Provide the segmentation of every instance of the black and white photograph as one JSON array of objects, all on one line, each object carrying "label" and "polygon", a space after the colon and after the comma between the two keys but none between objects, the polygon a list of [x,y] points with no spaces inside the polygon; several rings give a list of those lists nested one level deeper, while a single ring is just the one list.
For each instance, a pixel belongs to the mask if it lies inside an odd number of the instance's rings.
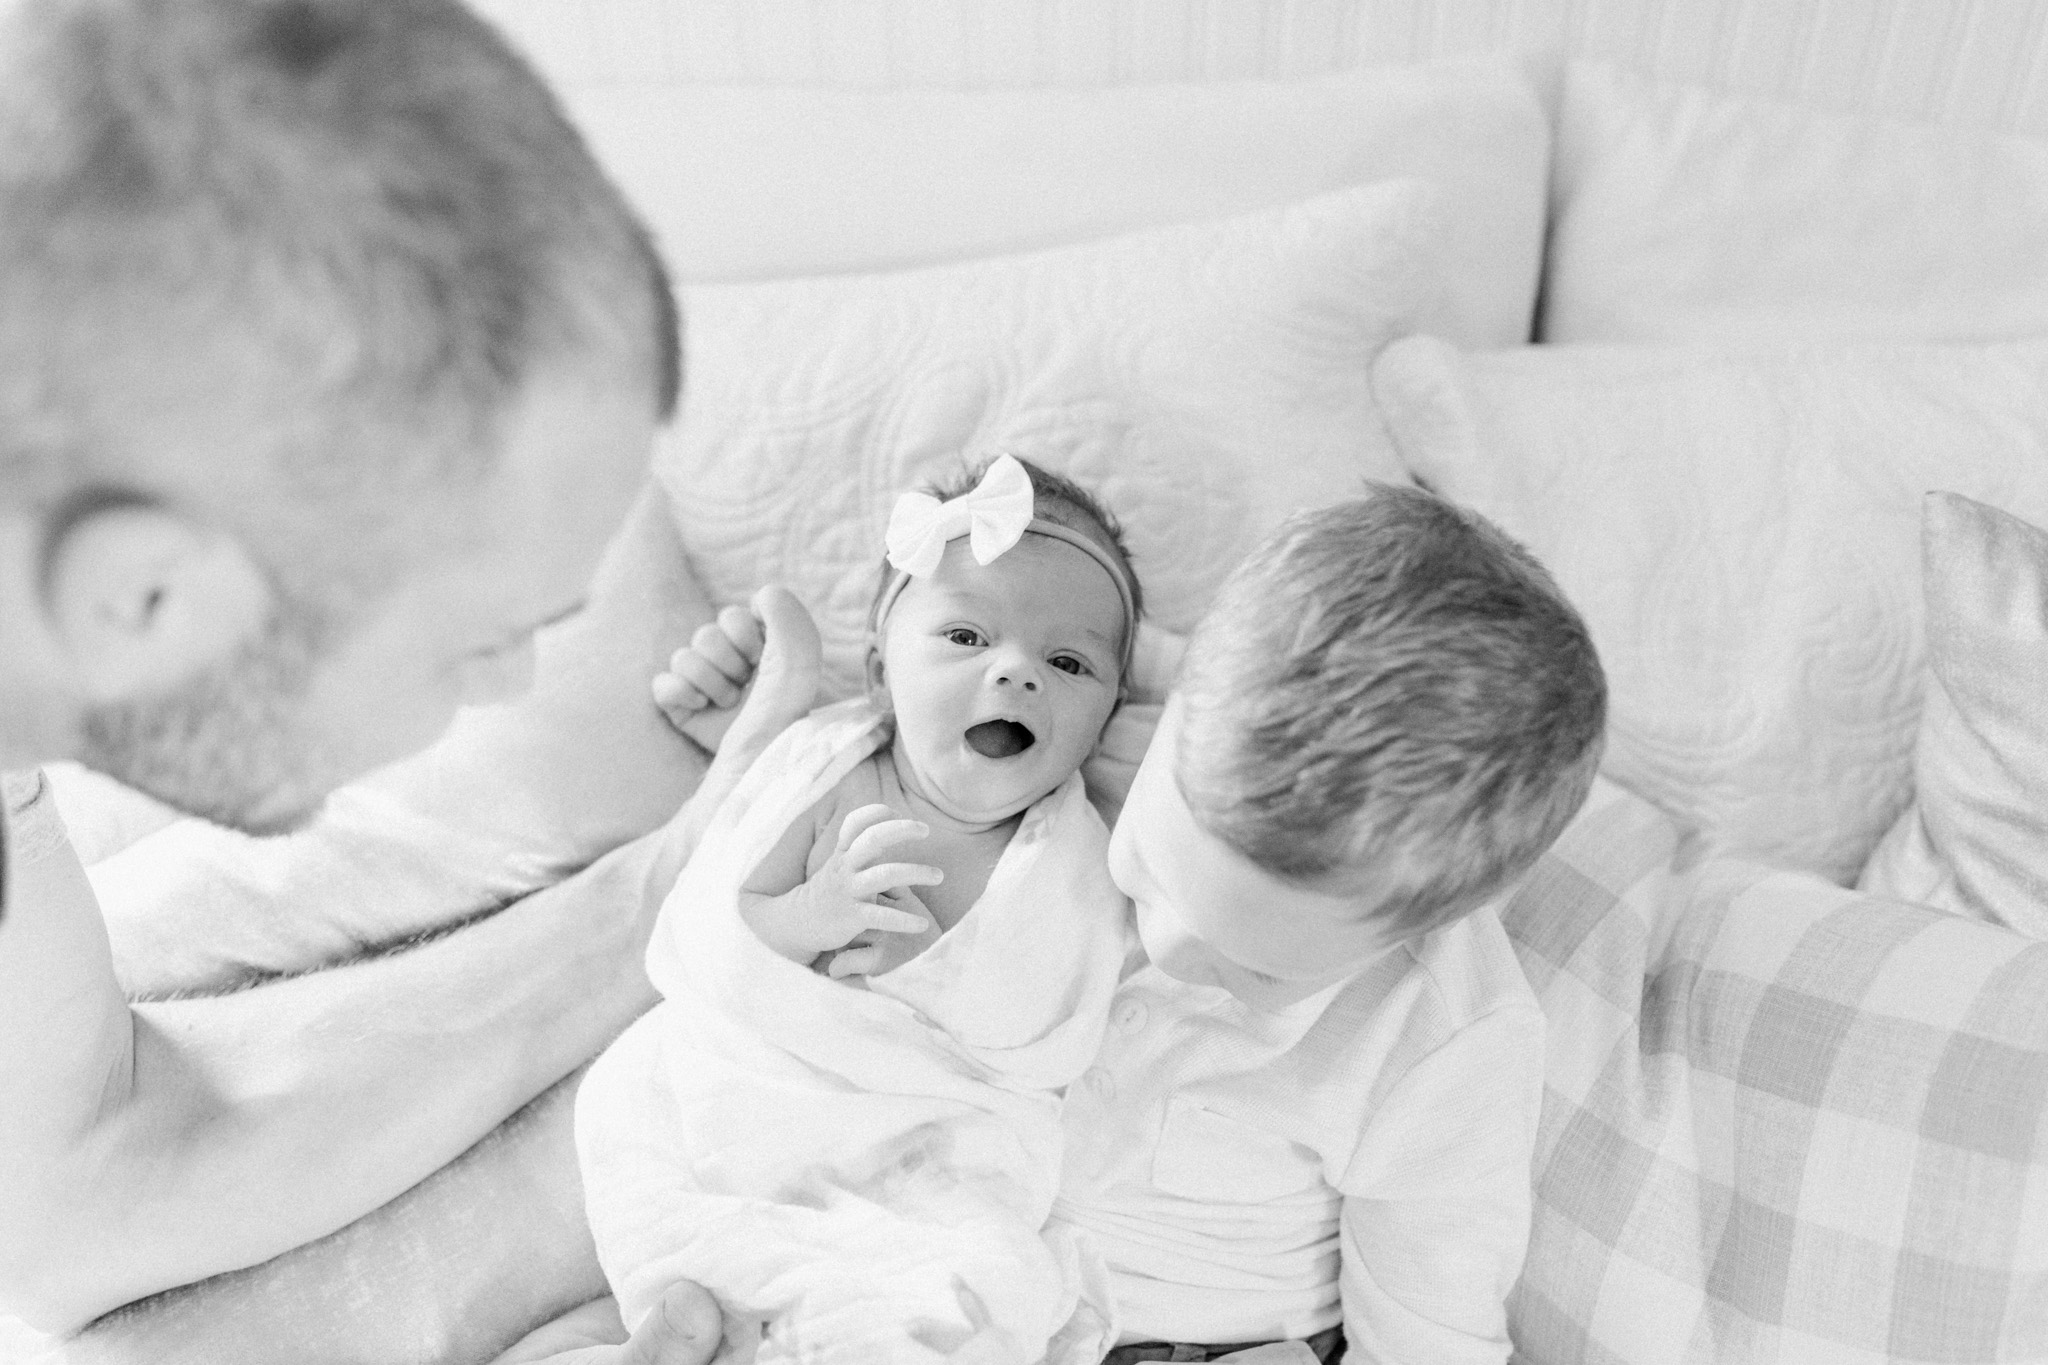
[{"label": "black and white photograph", "polygon": [[2048,1360],[2048,0],[0,0],[0,1365],[2044,1365]]}]

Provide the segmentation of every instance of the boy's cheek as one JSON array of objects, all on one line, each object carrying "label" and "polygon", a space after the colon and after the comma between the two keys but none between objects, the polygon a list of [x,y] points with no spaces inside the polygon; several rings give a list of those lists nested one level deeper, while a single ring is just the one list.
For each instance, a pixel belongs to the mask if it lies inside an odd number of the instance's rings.
[{"label": "boy's cheek", "polygon": [[1149,961],[1167,975],[1188,984],[1223,987],[1213,956],[1205,945],[1184,930],[1171,915],[1149,901],[1138,901],[1134,907],[1139,936]]}]

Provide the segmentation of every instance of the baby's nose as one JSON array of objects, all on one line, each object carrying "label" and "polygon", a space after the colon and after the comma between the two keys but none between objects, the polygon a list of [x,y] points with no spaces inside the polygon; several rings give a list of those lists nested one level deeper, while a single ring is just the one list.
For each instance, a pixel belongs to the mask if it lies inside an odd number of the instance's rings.
[{"label": "baby's nose", "polygon": [[1035,664],[1020,657],[1012,657],[998,661],[994,671],[994,680],[997,686],[1016,686],[1027,692],[1040,691],[1041,681]]}]

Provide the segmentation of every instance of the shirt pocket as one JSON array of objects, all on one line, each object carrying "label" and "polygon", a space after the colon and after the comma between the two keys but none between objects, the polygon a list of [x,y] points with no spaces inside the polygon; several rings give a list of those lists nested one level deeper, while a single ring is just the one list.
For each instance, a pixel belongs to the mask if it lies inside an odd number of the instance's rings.
[{"label": "shirt pocket", "polygon": [[1162,1192],[1214,1204],[1259,1204],[1322,1191],[1321,1161],[1313,1151],[1279,1134],[1215,1112],[1183,1097],[1171,1098],[1152,1165],[1152,1183]]}]

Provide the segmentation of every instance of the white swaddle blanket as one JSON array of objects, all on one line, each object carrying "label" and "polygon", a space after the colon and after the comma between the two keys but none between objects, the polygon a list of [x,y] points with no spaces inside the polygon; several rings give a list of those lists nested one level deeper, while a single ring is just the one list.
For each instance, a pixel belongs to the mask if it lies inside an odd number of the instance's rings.
[{"label": "white swaddle blanket", "polygon": [[939,1360],[980,1328],[1019,1364],[1097,1361],[1114,1340],[1105,1276],[1072,1232],[1045,1227],[1059,1180],[1059,1089],[1092,1064],[1124,952],[1124,902],[1106,873],[1106,832],[1076,775],[1029,809],[974,906],[924,954],[858,988],[820,976],[764,947],[738,915],[739,886],[788,828],[888,738],[889,720],[866,700],[825,707],[779,736],[721,808],[662,909],[646,962],[664,1001],[608,1048],[581,1086],[576,1127],[588,1208],[602,1263],[628,1325],[636,1325],[677,1278],[698,1280],[741,1316],[772,1319],[757,1359],[897,1365]]}]

